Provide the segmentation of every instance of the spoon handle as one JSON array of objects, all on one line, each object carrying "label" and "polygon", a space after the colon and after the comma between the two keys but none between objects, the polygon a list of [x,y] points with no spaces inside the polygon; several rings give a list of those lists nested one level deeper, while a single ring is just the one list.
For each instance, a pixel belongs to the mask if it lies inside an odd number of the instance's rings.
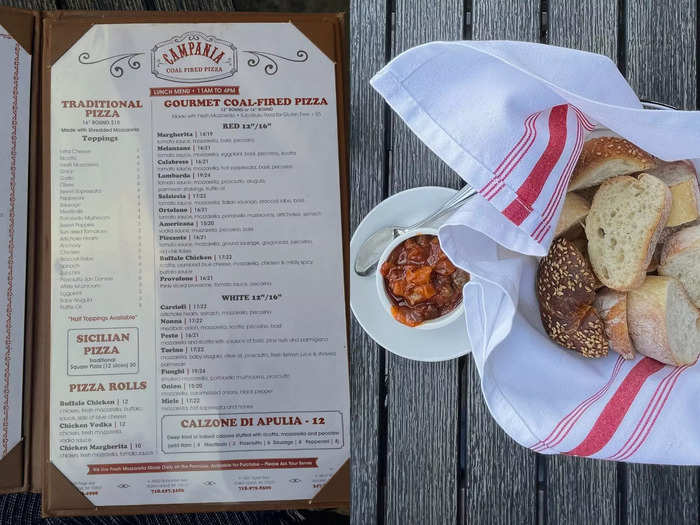
[{"label": "spoon handle", "polygon": [[408,227],[403,229],[406,231],[419,228],[441,217],[459,207],[467,200],[478,192],[467,183],[463,188],[456,193],[448,200],[441,205],[437,210],[427,217]]}]

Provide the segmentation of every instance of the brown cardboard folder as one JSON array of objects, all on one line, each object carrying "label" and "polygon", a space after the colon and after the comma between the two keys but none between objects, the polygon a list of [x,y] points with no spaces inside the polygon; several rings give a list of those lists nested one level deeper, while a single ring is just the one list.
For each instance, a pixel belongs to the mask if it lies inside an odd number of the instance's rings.
[{"label": "brown cardboard folder", "polygon": [[93,12],[67,11],[38,12],[0,8],[0,24],[33,56],[32,114],[27,269],[27,305],[25,347],[25,369],[23,441],[0,461],[0,492],[41,491],[43,495],[43,509],[46,516],[60,516],[273,509],[348,507],[350,491],[350,469],[348,460],[311,500],[294,500],[229,503],[96,507],[49,461],[48,424],[49,389],[48,366],[50,358],[50,181],[50,134],[49,111],[51,67],[93,24],[231,22],[291,22],[322,50],[336,65],[340,178],[344,260],[345,300],[349,311],[349,219],[347,141],[347,44],[344,14],[219,13]]}]

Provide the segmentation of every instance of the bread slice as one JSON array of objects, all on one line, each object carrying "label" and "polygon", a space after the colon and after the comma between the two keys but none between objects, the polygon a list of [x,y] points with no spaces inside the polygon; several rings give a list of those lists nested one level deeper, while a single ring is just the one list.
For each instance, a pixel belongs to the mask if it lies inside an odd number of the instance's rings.
[{"label": "bread slice", "polygon": [[568,193],[565,198],[561,214],[555,230],[555,238],[563,235],[568,239],[579,237],[578,233],[582,228],[582,224],[590,209],[590,204],[585,198],[575,193]]},{"label": "bread slice", "polygon": [[603,321],[605,326],[605,331],[609,341],[610,349],[616,352],[626,359],[630,360],[635,357],[635,353],[634,346],[629,335],[627,315],[627,293],[604,288],[597,293],[593,306],[596,311]]},{"label": "bread slice", "polygon": [[586,234],[588,241],[588,253],[593,270],[602,283],[608,287],[620,291],[627,291],[640,286],[643,282],[659,237],[667,221],[671,205],[671,192],[660,179],[644,173],[638,179],[630,176],[618,176],[603,183],[595,196],[586,221]]},{"label": "bread slice", "polygon": [[684,288],[676,278],[664,276],[648,276],[641,287],[628,293],[628,319],[630,335],[637,352],[667,364],[679,366],[694,364],[700,353],[700,311],[691,301]]},{"label": "bread slice", "polygon": [[700,217],[700,191],[696,171],[690,162],[682,161],[661,163],[648,173],[659,178],[669,186],[672,196],[672,205],[667,225],[669,228],[694,221]]},{"label": "bread slice", "polygon": [[547,256],[540,261],[536,278],[536,291],[543,327],[551,339],[563,347],[576,351],[587,357],[602,357],[608,354],[608,342],[603,322],[591,306],[595,298],[595,278],[586,260],[573,243],[565,239],[561,238],[554,241]]},{"label": "bread slice", "polygon": [[653,168],[656,164],[655,158],[626,139],[615,137],[599,137],[587,141],[584,145],[570,182],[569,191],[578,190],[598,185],[610,178],[621,175],[636,173]]},{"label": "bread slice", "polygon": [[676,232],[667,240],[662,251],[658,271],[659,275],[671,276],[677,278],[685,288],[694,304],[700,308],[700,226],[692,226]]}]

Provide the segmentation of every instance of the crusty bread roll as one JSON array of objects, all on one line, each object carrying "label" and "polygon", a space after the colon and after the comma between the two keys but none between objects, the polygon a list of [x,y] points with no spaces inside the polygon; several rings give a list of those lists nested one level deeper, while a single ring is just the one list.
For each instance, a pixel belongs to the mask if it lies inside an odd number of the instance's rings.
[{"label": "crusty bread roll", "polygon": [[608,288],[604,288],[597,293],[593,306],[596,311],[603,321],[605,326],[605,331],[609,341],[610,349],[616,352],[626,359],[630,360],[635,357],[635,353],[634,346],[629,335],[627,316],[627,294],[624,292],[619,292]]},{"label": "crusty bread roll", "polygon": [[618,176],[604,182],[596,194],[586,221],[586,234],[588,241],[588,252],[593,270],[602,283],[608,287],[620,291],[627,291],[640,286],[643,282],[658,240],[666,224],[671,206],[671,193],[667,186],[659,179],[647,174],[641,174],[639,179],[629,176]]},{"label": "crusty bread roll", "polygon": [[569,239],[579,237],[578,233],[582,230],[582,224],[589,211],[590,207],[589,203],[586,199],[575,193],[568,193],[565,198],[561,214],[555,230],[554,236],[557,237],[564,235]]},{"label": "crusty bread roll", "polygon": [[672,204],[667,227],[672,227],[688,223],[700,218],[700,191],[695,170],[691,163],[683,161],[663,162],[648,173],[659,178],[669,186],[672,196]]},{"label": "crusty bread roll", "polygon": [[700,353],[700,311],[691,301],[684,288],[676,278],[664,276],[648,276],[641,287],[628,293],[628,322],[630,335],[637,352],[667,364],[679,366],[694,364]]},{"label": "crusty bread roll", "polygon": [[640,172],[650,169],[656,165],[655,158],[626,139],[615,137],[599,137],[587,141],[584,145],[570,182],[569,191],[578,190],[598,185],[612,177]]},{"label": "crusty bread roll", "polygon": [[666,242],[662,251],[658,271],[659,275],[671,276],[677,278],[685,288],[694,304],[700,308],[700,226],[696,225],[676,231]]},{"label": "crusty bread roll", "polygon": [[547,256],[541,260],[537,272],[536,289],[543,325],[547,333],[553,341],[564,347],[578,352],[587,357],[602,357],[608,354],[608,339],[605,333],[603,322],[592,307],[595,296],[595,277],[585,259],[571,241],[560,238],[554,241]]}]

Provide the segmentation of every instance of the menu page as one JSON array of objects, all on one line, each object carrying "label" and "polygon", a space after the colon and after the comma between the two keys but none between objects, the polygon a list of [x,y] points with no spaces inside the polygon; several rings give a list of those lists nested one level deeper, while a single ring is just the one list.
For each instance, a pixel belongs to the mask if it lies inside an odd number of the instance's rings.
[{"label": "menu page", "polygon": [[22,438],[22,399],[23,377],[26,258],[27,235],[28,165],[30,115],[31,56],[0,26],[0,89],[0,152],[0,266],[2,273],[0,280],[0,301],[1,307],[0,340],[2,360],[0,376],[0,395],[2,399],[0,414],[0,458],[6,455]]},{"label": "menu page", "polygon": [[50,460],[95,506],[311,499],[349,458],[349,396],[341,221],[335,64],[291,23],[96,24],[53,65],[51,72],[51,246],[52,250]]}]

